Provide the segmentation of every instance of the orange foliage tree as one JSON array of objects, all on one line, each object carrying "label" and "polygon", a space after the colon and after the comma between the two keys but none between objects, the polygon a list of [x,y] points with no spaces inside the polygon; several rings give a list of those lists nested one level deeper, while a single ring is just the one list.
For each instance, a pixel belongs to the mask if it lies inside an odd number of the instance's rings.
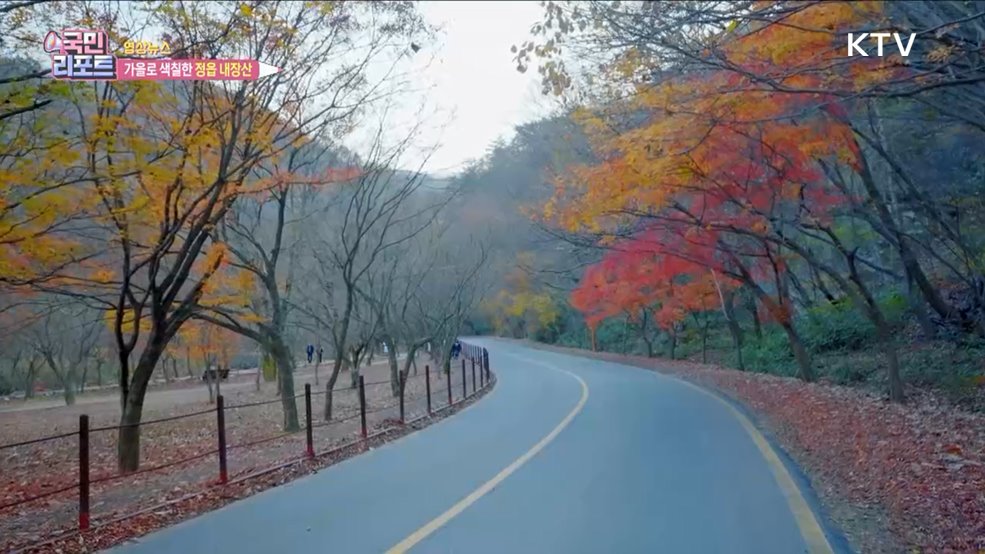
[{"label": "orange foliage tree", "polygon": [[[231,256],[215,231],[240,197],[269,189],[276,181],[266,169],[300,143],[349,129],[366,101],[378,92],[363,75],[368,61],[389,49],[391,36],[405,32],[414,21],[405,8],[335,3],[257,3],[253,5],[163,2],[133,12],[164,31],[177,57],[258,58],[281,69],[277,76],[254,81],[214,82],[108,82],[67,84],[68,116],[55,125],[66,159],[43,155],[51,163],[10,165],[12,171],[30,174],[17,182],[18,192],[4,196],[0,208],[0,233],[17,234],[15,247],[4,247],[0,267],[14,284],[30,284],[35,290],[85,298],[109,313],[120,367],[121,415],[117,458],[122,472],[138,469],[140,456],[140,425],[144,400],[150,378],[167,345],[193,316],[202,310],[201,301],[221,286],[213,282]],[[98,21],[114,44],[125,41],[126,16],[87,4],[76,11],[35,10],[39,28],[89,27]],[[382,26],[387,10],[405,18],[359,52],[365,59],[339,57],[339,51],[348,52],[370,18]],[[53,227],[71,237],[65,239],[17,225],[28,220],[42,232]],[[53,191],[41,197],[30,188]],[[30,147],[26,134],[17,148]],[[340,28],[342,19],[353,23]]]}]

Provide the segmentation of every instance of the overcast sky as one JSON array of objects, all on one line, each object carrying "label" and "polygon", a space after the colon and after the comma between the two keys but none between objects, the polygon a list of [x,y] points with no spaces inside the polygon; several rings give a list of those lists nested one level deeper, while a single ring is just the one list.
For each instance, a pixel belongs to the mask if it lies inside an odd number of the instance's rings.
[{"label": "overcast sky", "polygon": [[417,88],[428,90],[422,95],[429,107],[426,111],[429,123],[420,137],[423,143],[439,143],[439,147],[424,169],[435,175],[450,175],[463,168],[469,160],[480,158],[498,137],[510,138],[513,126],[548,115],[554,104],[540,94],[539,76],[534,70],[523,74],[516,71],[509,47],[526,39],[530,27],[541,18],[542,9],[536,1],[424,1],[417,5],[429,23],[440,28],[435,42],[424,44],[414,58],[418,66],[413,76]]}]

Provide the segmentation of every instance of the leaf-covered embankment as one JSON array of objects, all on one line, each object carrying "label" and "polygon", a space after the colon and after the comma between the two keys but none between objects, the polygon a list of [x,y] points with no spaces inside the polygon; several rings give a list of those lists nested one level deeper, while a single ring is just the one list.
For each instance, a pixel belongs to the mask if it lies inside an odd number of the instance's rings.
[{"label": "leaf-covered embankment", "polygon": [[[926,395],[898,405],[859,389],[757,373],[742,372],[710,365],[597,352],[537,344],[541,348],[632,365],[673,375],[733,398],[751,410],[758,424],[768,430],[809,476],[823,503],[857,550],[864,552],[893,552],[900,546],[916,552],[981,552],[985,547],[985,414],[963,412]],[[854,518],[873,511],[885,514],[888,529],[903,545],[886,545],[887,534],[865,529]],[[846,502],[849,509],[838,508]]]}]

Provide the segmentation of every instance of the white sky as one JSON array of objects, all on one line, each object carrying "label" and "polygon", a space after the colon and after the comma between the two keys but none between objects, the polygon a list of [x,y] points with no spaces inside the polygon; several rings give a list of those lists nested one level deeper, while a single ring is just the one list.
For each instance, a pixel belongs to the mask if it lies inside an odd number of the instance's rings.
[{"label": "white sky", "polygon": [[[425,171],[437,176],[449,176],[463,169],[470,160],[481,158],[497,138],[510,139],[514,126],[548,116],[556,107],[555,101],[540,94],[540,76],[533,67],[524,74],[517,72],[510,48],[528,39],[530,27],[542,19],[543,12],[539,2],[531,0],[465,1],[425,0],[416,5],[426,21],[438,29],[434,40],[420,43],[421,50],[402,61],[401,73],[409,67],[410,85],[416,92],[402,95],[385,117],[390,140],[399,141],[405,137],[409,126],[423,119],[425,124],[415,142],[421,152],[431,150],[432,145],[439,145],[424,166]],[[359,131],[342,141],[358,152],[367,144],[365,137]],[[424,155],[410,153],[398,164],[407,169],[417,169]],[[37,54],[47,62],[47,57],[38,47]],[[156,33],[143,33],[142,38]]]},{"label": "white sky", "polygon": [[[552,101],[540,95],[539,73],[532,69],[523,75],[516,70],[509,47],[527,40],[529,28],[542,18],[542,9],[536,1],[438,1],[422,1],[418,6],[426,21],[440,28],[435,42],[424,44],[413,60],[418,67],[414,74],[415,88],[428,90],[417,94],[426,102],[429,123],[420,138],[420,142],[440,145],[424,168],[431,174],[446,176],[461,170],[469,160],[481,158],[492,143],[499,137],[510,138],[514,126],[546,116],[552,109]],[[401,119],[418,114],[419,101],[406,103]],[[406,160],[404,165],[413,165],[413,160]]]}]

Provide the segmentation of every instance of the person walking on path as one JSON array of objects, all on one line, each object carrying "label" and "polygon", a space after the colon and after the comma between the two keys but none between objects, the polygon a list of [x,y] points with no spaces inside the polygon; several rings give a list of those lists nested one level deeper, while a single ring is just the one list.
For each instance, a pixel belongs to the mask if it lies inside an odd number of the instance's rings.
[{"label": "person walking on path", "polygon": [[320,345],[317,350],[317,364],[321,364],[323,360],[323,354],[324,350]]},{"label": "person walking on path", "polygon": [[306,348],[307,358],[307,363],[311,365],[314,352],[314,345],[310,344],[308,344]]}]

